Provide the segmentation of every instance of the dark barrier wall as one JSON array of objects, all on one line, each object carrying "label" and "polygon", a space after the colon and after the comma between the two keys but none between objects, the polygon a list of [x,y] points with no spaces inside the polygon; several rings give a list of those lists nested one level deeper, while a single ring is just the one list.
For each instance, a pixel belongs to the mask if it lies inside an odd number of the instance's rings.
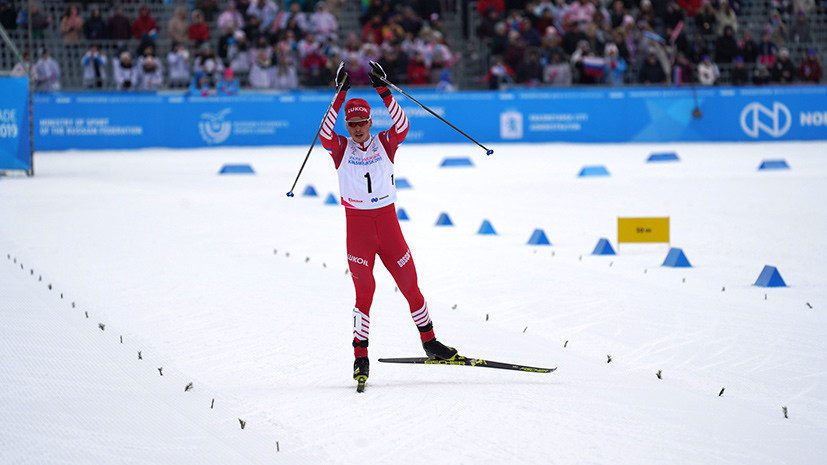
[{"label": "dark barrier wall", "polygon": [[[827,86],[797,86],[793,87],[727,88],[697,88],[697,102],[703,116],[693,117],[696,99],[691,89],[656,88],[529,90],[443,93],[413,90],[410,95],[482,143],[525,142],[704,142],[796,140],[827,140]],[[229,97],[188,97],[177,94],[110,93],[64,93],[40,94],[35,97],[35,145],[37,150],[92,149],[128,149],[150,147],[185,148],[219,146],[310,145],[332,96],[332,91],[273,94],[247,94]],[[462,143],[468,140],[402,95],[395,95],[410,119],[409,143]],[[351,91],[348,96],[366,98],[371,105],[375,129],[389,128],[391,121],[377,94],[371,90]],[[346,134],[340,117],[336,131]]]}]

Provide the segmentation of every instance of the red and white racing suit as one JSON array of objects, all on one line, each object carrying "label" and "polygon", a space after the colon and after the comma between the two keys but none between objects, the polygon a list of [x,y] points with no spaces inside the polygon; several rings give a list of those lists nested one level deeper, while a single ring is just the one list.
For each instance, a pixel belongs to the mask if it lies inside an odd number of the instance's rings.
[{"label": "red and white racing suit", "polygon": [[345,207],[346,218],[348,263],[355,289],[353,345],[356,358],[366,356],[369,336],[369,315],[375,288],[373,269],[377,254],[393,277],[399,289],[408,302],[411,314],[423,341],[434,339],[434,334],[426,303],[417,283],[417,275],[411,253],[400,228],[395,209],[396,190],[393,175],[393,163],[397,149],[408,133],[408,119],[386,87],[376,88],[394,121],[392,127],[373,136],[362,145],[349,138],[336,134],[334,128],[338,113],[347,97],[345,91],[339,93],[325,119],[320,135],[321,143],[330,153],[337,170],[342,203]]}]

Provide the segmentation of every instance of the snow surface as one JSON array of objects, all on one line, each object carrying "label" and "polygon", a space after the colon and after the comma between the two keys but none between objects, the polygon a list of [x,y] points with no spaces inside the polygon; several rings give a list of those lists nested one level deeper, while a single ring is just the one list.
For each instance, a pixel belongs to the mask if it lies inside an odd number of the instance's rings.
[{"label": "snow surface", "polygon": [[[405,145],[397,156],[396,177],[405,177],[414,188],[400,191],[398,204],[412,220],[402,223],[439,338],[469,356],[558,368],[553,374],[534,374],[463,367],[383,365],[376,358],[422,355],[418,334],[388,272],[377,265],[377,290],[371,315],[371,375],[366,393],[356,395],[352,378],[351,317],[353,292],[345,258],[343,207],[324,205],[326,195],[337,191],[336,176],[326,152],[315,149],[291,200],[286,195],[307,148],[223,149],[189,151],[73,152],[38,154],[33,178],[6,177],[0,185],[0,464],[216,464],[243,463],[420,464],[821,464],[827,452],[827,248],[826,244],[827,142],[713,145],[501,145],[490,158],[472,145]],[[670,216],[672,245],[683,249],[694,268],[662,268],[667,245],[622,245],[617,256],[590,255],[599,238],[607,237],[616,249],[617,216]],[[776,266],[790,287],[770,289],[752,286],[765,264]],[[224,163],[251,163],[257,175],[216,175]],[[583,165],[606,165],[611,177],[577,178]],[[645,163],[650,152],[677,151],[681,162]],[[444,157],[470,156],[473,168],[439,168]],[[787,159],[791,170],[757,171],[763,159]],[[543,228],[554,246],[526,245],[534,228]],[[475,234],[484,219],[491,220],[497,236]],[[441,211],[450,214],[454,227],[434,226]],[[320,197],[300,195],[312,183]]]}]

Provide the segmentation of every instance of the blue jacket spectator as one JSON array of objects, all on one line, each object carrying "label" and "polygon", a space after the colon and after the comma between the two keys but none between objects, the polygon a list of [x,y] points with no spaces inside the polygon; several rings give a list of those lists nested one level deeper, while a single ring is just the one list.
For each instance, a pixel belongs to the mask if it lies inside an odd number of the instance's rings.
[{"label": "blue jacket spectator", "polygon": [[237,95],[239,92],[239,81],[235,78],[234,71],[230,68],[226,68],[223,73],[223,77],[219,80],[217,88],[217,95]]},{"label": "blue jacket spectator", "polygon": [[201,72],[196,72],[191,81],[190,86],[188,92],[188,96],[195,97],[206,97],[210,95],[212,90],[209,86],[205,73]]}]

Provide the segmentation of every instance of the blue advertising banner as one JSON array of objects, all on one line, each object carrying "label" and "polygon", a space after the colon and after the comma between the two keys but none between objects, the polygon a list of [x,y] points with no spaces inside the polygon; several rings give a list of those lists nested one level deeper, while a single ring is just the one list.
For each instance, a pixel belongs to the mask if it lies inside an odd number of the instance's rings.
[{"label": "blue advertising banner", "polygon": [[[497,92],[463,92],[441,93],[430,90],[411,90],[410,95],[482,143],[525,142],[716,142],[794,140],[827,140],[827,86],[790,86],[786,87],[732,88],[656,88],[544,89]],[[94,149],[126,149],[150,147],[187,148],[221,146],[309,145],[333,96],[327,92],[251,93],[229,97],[190,97],[177,94],[109,93],[64,93],[38,94],[35,99],[35,142],[37,150]],[[407,143],[465,143],[467,139],[402,95],[395,96],[411,121]],[[373,89],[348,92],[348,97],[363,97],[371,104],[375,129],[390,128],[391,118]],[[696,101],[703,114],[699,119],[692,116]],[[340,117],[336,130],[341,134],[347,134]]]},{"label": "blue advertising banner", "polygon": [[28,77],[0,77],[0,125],[0,170],[32,170],[31,162],[28,113],[27,114],[28,92]]}]

